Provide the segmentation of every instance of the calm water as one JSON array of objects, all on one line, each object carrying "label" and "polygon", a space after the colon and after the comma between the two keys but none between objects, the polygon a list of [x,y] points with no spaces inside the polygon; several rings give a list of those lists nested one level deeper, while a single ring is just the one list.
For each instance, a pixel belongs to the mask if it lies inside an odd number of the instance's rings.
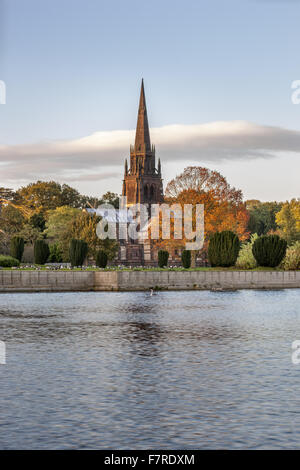
[{"label": "calm water", "polygon": [[7,365],[0,365],[0,448],[42,449],[49,448],[116,448],[120,449],[161,448],[300,448],[300,367],[291,363],[291,342],[300,338],[300,290],[277,291],[197,292],[160,292],[152,297],[147,293],[53,293],[0,295],[0,339],[7,343]]}]

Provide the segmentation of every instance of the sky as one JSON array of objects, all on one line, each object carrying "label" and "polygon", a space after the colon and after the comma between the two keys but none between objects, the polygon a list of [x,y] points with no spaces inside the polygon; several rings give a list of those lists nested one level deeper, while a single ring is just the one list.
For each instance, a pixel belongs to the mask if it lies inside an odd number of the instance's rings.
[{"label": "sky", "polygon": [[0,186],[16,188],[37,180],[53,180],[71,185],[85,195],[100,196],[108,190],[120,193],[122,186],[124,159],[129,156],[129,147],[134,141],[141,77],[144,81],[152,143],[156,144],[156,155],[161,158],[164,185],[190,165],[206,166],[223,174],[231,185],[243,190],[244,199],[285,200],[300,196],[300,104],[292,103],[292,83],[300,79],[299,40],[300,0],[150,0],[25,0],[0,0],[0,81],[6,85],[6,104],[0,104]]}]

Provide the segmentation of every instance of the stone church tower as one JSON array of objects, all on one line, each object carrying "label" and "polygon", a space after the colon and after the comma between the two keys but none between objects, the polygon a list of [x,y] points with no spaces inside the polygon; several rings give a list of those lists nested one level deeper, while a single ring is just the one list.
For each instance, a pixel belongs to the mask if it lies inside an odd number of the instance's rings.
[{"label": "stone church tower", "polygon": [[[130,167],[128,167],[127,158],[125,161],[125,171],[123,183],[122,196],[127,196],[127,206],[129,207],[137,203],[148,204],[148,212],[150,216],[150,205],[155,204],[162,203],[164,198],[163,193],[163,187],[161,175],[161,165],[159,159],[156,169],[155,146],[151,146],[146,104],[143,80],[142,79],[137,124],[135,142],[134,146],[130,146]],[[130,265],[155,265],[157,262],[157,250],[151,240],[128,240],[126,241],[120,241],[119,260],[120,263]]]},{"label": "stone church tower", "polygon": [[137,124],[135,142],[134,146],[130,146],[130,168],[128,168],[127,158],[125,161],[125,171],[123,185],[122,195],[127,197],[127,205],[129,206],[138,203],[163,203],[163,188],[161,174],[161,169],[160,158],[156,169],[155,152],[155,146],[151,146],[147,112],[144,88],[143,80],[142,79],[139,106]]}]

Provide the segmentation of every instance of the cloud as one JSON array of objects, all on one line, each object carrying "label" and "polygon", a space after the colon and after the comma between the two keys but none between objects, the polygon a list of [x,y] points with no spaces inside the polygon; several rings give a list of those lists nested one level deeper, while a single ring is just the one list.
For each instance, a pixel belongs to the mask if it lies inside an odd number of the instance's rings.
[{"label": "cloud", "polygon": [[[105,132],[100,131],[89,136],[74,140],[46,142],[22,145],[0,146],[0,184],[14,184],[19,185],[38,179],[55,179],[69,182],[102,180],[112,178],[121,178],[124,158],[129,155],[129,145],[134,142],[134,130],[117,130]],[[194,125],[170,125],[151,129],[151,137],[156,146],[158,156],[165,162],[181,161],[187,164],[191,162],[211,162],[239,160],[247,160],[255,158],[273,158],[280,152],[293,152],[300,153],[300,131],[290,130],[278,127],[265,126],[245,121],[223,121]]]}]

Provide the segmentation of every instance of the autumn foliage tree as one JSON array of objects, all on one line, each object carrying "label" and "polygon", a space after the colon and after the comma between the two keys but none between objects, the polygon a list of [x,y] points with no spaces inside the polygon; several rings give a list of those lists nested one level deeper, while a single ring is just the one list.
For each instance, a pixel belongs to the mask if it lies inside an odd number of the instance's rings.
[{"label": "autumn foliage tree", "polygon": [[219,173],[204,167],[190,166],[184,169],[183,173],[168,183],[165,193],[167,198],[175,199],[184,191],[189,190],[193,190],[199,193],[210,193],[219,201],[226,201],[235,203],[237,202],[242,202],[242,191],[231,187],[228,183],[225,177],[224,177]]},{"label": "autumn foliage tree", "polygon": [[16,191],[15,196],[15,200],[18,204],[40,213],[44,213],[50,210],[61,206],[80,207],[81,203],[81,195],[77,190],[65,184],[62,185],[53,181],[45,182],[41,181],[37,181],[21,188]]},{"label": "autumn foliage tree", "polygon": [[[204,204],[204,248],[206,251],[208,241],[211,235],[217,232],[226,231],[231,231],[237,234],[241,241],[249,239],[249,233],[247,230],[247,226],[249,215],[242,197],[242,192],[230,186],[226,179],[219,173],[203,167],[187,167],[183,173],[175,178],[167,185],[166,192],[166,202],[172,204],[176,203],[181,205],[183,211],[184,204]],[[171,240],[159,240],[159,246],[167,248],[176,247],[181,247],[188,241],[183,236],[183,240],[174,240],[171,236]],[[193,220],[193,227],[195,230],[195,220]]]},{"label": "autumn foliage tree", "polygon": [[276,221],[279,228],[279,233],[288,243],[290,245],[295,242],[300,240],[300,199],[292,199],[291,201],[283,204],[281,209],[276,215]]}]

